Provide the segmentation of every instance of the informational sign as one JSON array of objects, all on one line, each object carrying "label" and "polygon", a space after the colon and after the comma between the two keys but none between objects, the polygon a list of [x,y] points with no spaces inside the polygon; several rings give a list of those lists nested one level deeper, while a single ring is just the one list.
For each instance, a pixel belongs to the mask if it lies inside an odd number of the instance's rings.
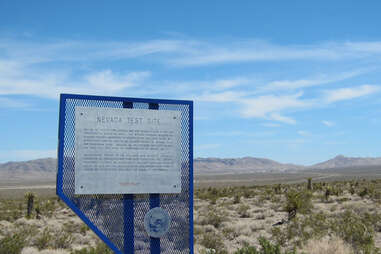
[{"label": "informational sign", "polygon": [[76,151],[75,158],[75,194],[109,194],[164,193],[181,193],[180,144],[180,112],[171,110],[123,109],[82,107],[78,106],[75,109],[75,146]]},{"label": "informational sign", "polygon": [[193,254],[193,101],[96,96],[69,94],[61,94],[60,99],[58,149],[57,195],[103,240],[108,247],[118,254],[165,254]]}]

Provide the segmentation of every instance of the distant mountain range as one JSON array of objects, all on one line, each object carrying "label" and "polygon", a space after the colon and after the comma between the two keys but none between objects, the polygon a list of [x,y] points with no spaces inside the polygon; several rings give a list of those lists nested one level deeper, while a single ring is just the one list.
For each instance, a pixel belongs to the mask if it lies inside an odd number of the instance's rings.
[{"label": "distant mountain range", "polygon": [[[311,166],[306,166],[280,163],[270,159],[250,157],[236,158],[195,158],[194,161],[195,174],[201,175],[206,174],[248,173],[271,172],[289,172],[302,170],[325,169],[331,169],[351,167],[381,166],[381,157],[374,158],[354,157],[346,157],[341,154],[331,159]],[[0,184],[9,184],[29,181],[36,182],[49,182],[54,181],[56,174],[57,160],[53,158],[40,159],[22,162],[9,162],[0,164]]]},{"label": "distant mountain range", "polygon": [[381,166],[381,157],[371,158],[373,157],[346,157],[342,155],[339,155],[331,159],[321,163],[318,163],[309,167],[309,168],[316,169],[322,169],[339,168],[352,167],[373,166]]},{"label": "distant mountain range", "polygon": [[292,164],[285,164],[277,162],[276,161],[264,158],[244,157],[242,158],[224,158],[226,159],[218,158],[198,158],[194,159],[194,166],[196,174],[207,174],[230,173],[235,172],[239,173],[270,172],[279,172],[291,170],[300,170],[304,168],[303,166]]},{"label": "distant mountain range", "polygon": [[282,172],[317,169],[332,169],[352,167],[381,166],[381,157],[374,158],[358,157],[346,157],[342,155],[339,155],[326,161],[309,166],[305,166],[301,165],[280,163],[270,159],[249,157],[225,159],[217,158],[197,158],[194,160],[195,172],[197,174],[203,174],[230,173],[234,172],[241,173],[268,172]]},{"label": "distant mountain range", "polygon": [[56,177],[57,160],[53,158],[45,158],[41,159],[19,162],[9,162],[0,164],[0,184],[7,184],[11,185],[16,184],[27,182],[40,183],[52,182]]}]

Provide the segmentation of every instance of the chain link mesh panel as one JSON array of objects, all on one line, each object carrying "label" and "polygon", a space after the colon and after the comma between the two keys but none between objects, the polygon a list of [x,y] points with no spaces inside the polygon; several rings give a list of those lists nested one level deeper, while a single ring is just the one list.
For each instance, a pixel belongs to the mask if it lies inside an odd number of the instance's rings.
[{"label": "chain link mesh panel", "polygon": [[[148,100],[127,98],[63,95],[61,99],[60,120],[60,135],[58,176],[57,183],[57,194],[100,236],[116,253],[152,253],[150,246],[151,239],[144,229],[144,216],[150,209],[150,194],[133,194],[133,215],[125,216],[125,195],[74,195],[75,182],[74,178],[75,162],[75,106],[99,108],[123,108],[123,102],[133,102],[132,107],[138,109],[149,109],[149,103],[157,103],[159,106],[158,110],[175,110],[181,112],[181,160],[181,180],[182,188],[180,194],[159,194],[160,207],[168,211],[171,218],[171,225],[167,234],[160,238],[160,253],[189,253],[193,251],[192,227],[193,199],[192,180],[191,145],[192,125],[191,120],[192,106],[189,102],[183,103],[174,101],[168,102],[160,100]],[[126,230],[131,230],[127,225],[133,226],[133,232],[134,239],[127,239]],[[126,241],[133,241],[133,250],[127,248]],[[133,223],[128,222],[132,219]]]}]

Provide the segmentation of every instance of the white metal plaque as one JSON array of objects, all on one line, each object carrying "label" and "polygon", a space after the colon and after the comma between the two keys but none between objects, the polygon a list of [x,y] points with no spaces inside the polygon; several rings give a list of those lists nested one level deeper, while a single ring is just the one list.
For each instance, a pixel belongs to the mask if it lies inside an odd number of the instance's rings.
[{"label": "white metal plaque", "polygon": [[181,193],[180,137],[180,121],[181,116],[180,111],[115,108],[100,108],[75,106],[75,194],[127,194],[150,193]]}]

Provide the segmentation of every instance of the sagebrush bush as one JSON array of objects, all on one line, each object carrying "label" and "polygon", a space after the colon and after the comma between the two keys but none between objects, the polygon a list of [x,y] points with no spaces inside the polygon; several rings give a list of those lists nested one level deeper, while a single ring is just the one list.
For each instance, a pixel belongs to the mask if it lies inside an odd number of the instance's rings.
[{"label": "sagebrush bush", "polygon": [[4,237],[5,238],[0,239],[0,254],[20,254],[26,243],[25,240],[25,235],[21,233],[16,233],[11,235],[9,234]]},{"label": "sagebrush bush", "polygon": [[88,248],[84,248],[79,250],[75,250],[70,253],[73,254],[111,254],[114,252],[103,243],[98,243],[96,247],[94,248],[95,247]]},{"label": "sagebrush bush", "polygon": [[201,225],[212,225],[216,228],[220,228],[219,227],[223,221],[223,217],[218,214],[216,213],[218,212],[211,210],[213,211],[209,211],[209,212],[205,218],[201,221]]},{"label": "sagebrush bush", "polygon": [[294,213],[306,213],[310,211],[312,207],[312,196],[311,192],[303,190],[301,191],[291,190],[286,193],[286,203],[284,207],[285,211],[289,213],[289,214]]},{"label": "sagebrush bush", "polygon": [[279,244],[273,244],[265,238],[261,237],[260,239],[259,237],[260,248],[258,251],[256,247],[250,246],[246,246],[236,251],[234,254],[283,254],[296,254],[296,251],[288,251],[282,252]]},{"label": "sagebrush bush", "polygon": [[336,237],[332,237],[331,239],[311,239],[303,248],[303,252],[310,254],[354,254],[354,251],[350,245],[346,243],[341,239]]},{"label": "sagebrush bush", "polygon": [[54,242],[52,247],[55,249],[66,249],[71,247],[71,244],[73,240],[71,233],[62,231],[61,231],[56,234],[57,236]]},{"label": "sagebrush bush", "polygon": [[339,215],[332,225],[332,228],[335,233],[344,240],[349,243],[353,246],[355,250],[359,251],[363,251],[363,253],[372,253],[375,248],[374,243],[374,232],[373,225],[363,217],[351,211],[346,211]]},{"label": "sagebrush bush", "polygon": [[35,240],[35,241],[34,245],[40,250],[45,249],[52,246],[53,235],[52,235],[50,230],[47,228],[45,228],[41,233]]},{"label": "sagebrush bush", "polygon": [[203,234],[200,241],[200,244],[209,249],[213,249],[214,250],[216,254],[227,254],[227,252],[225,248],[225,246],[221,237],[222,236],[220,236],[213,232],[207,232]]},{"label": "sagebrush bush", "polygon": [[237,213],[238,211],[239,216],[242,218],[248,218],[250,217],[250,213],[249,212],[250,206],[243,204],[241,204],[238,208]]}]

